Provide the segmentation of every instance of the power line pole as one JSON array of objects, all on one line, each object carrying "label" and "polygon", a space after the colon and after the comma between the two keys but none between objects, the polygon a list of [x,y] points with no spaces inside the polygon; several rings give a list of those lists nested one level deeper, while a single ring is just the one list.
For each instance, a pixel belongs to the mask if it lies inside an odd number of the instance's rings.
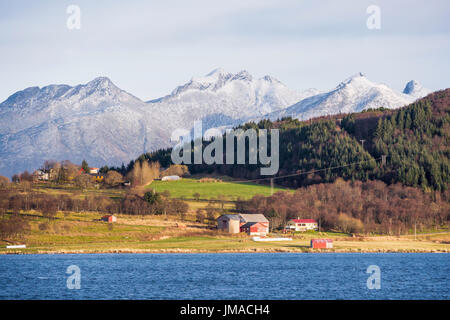
[{"label": "power line pole", "polygon": [[362,144],[362,148],[364,149],[364,142],[367,140],[362,139],[360,140]]},{"label": "power line pole", "polygon": [[417,222],[415,219],[414,230],[414,239],[416,242],[416,226]]},{"label": "power line pole", "polygon": [[271,194],[272,196],[274,192],[274,178],[271,178],[270,180]]},{"label": "power line pole", "polygon": [[385,167],[386,165],[386,155],[382,155],[382,166]]}]

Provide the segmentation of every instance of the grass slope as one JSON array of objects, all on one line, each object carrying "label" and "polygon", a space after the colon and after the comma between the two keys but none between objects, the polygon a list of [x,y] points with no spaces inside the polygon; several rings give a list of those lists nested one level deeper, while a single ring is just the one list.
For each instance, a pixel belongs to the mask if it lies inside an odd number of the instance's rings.
[{"label": "grass slope", "polygon": [[[258,194],[266,196],[272,195],[270,186],[253,183],[235,183],[231,181],[227,182],[200,182],[196,179],[183,179],[178,181],[153,181],[148,187],[153,189],[157,192],[169,191],[171,196],[177,198],[193,198],[195,193],[199,193],[201,199],[208,199],[217,198],[220,194],[231,200],[235,200],[239,197],[242,199],[249,199]],[[274,187],[274,192],[290,190],[285,188]]]},{"label": "grass slope", "polygon": [[[27,212],[32,231],[23,239],[14,241],[14,243],[27,245],[27,249],[6,249],[7,242],[0,240],[0,254],[5,253],[73,253],[106,252],[279,252],[310,252],[309,243],[311,238],[334,238],[335,251],[356,252],[401,251],[405,252],[430,251],[450,252],[449,232],[443,232],[433,235],[418,235],[416,242],[410,237],[375,237],[353,238],[347,234],[328,232],[324,233],[310,232],[295,235],[293,241],[273,242],[253,242],[251,237],[243,234],[232,235],[208,229],[204,224],[183,221],[184,227],[180,228],[176,217],[171,217],[167,220],[161,216],[136,216],[118,215],[118,222],[112,226],[104,222],[96,221],[102,214],[92,212],[74,213],[64,216],[59,213],[56,218],[50,221],[36,212]],[[47,225],[46,230],[39,228],[43,224]]]}]

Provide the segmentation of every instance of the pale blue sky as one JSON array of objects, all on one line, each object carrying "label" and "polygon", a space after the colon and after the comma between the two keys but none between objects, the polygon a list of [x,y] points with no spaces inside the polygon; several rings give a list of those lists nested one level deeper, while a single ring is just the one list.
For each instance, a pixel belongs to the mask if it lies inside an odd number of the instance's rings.
[{"label": "pale blue sky", "polygon": [[[450,1],[368,1],[364,0],[342,1],[335,0],[275,1],[252,0],[158,1],[78,1],[12,1],[0,0],[0,102],[16,91],[30,86],[63,83],[73,85],[87,82],[98,76],[108,76],[119,87],[145,100],[163,96],[192,77],[203,75],[219,66],[233,73],[245,69],[255,76],[272,75],[294,89],[306,89],[312,87],[325,90],[332,88],[345,78],[362,70],[372,81],[383,82],[401,91],[408,80],[414,79],[431,89],[450,87],[450,25],[449,21]],[[81,7],[81,30],[68,30],[66,26],[67,16],[66,9],[71,3]],[[373,3],[381,8],[381,30],[369,30],[366,26],[367,15],[366,8]]]}]

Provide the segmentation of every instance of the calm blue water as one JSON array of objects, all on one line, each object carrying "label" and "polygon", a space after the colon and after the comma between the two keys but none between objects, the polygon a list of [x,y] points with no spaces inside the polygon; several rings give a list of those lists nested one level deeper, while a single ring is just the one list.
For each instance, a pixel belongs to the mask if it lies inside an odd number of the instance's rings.
[{"label": "calm blue water", "polygon": [[[280,253],[272,254],[264,253],[250,254],[85,254],[63,255],[0,255],[0,299],[450,299],[450,254],[350,253],[310,254]],[[366,272],[368,265],[378,265],[381,271],[381,290],[369,290],[366,283],[369,276]],[[66,280],[69,276],[66,271],[69,265],[77,265],[81,271],[81,288],[77,290],[67,290]]]}]

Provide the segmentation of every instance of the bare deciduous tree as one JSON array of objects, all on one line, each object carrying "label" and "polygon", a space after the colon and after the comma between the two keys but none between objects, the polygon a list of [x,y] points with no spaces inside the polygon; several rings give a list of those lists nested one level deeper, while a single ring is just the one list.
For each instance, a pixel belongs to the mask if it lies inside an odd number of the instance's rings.
[{"label": "bare deciduous tree", "polygon": [[134,186],[144,186],[150,183],[155,179],[159,177],[160,173],[160,166],[158,162],[154,162],[150,163],[145,160],[142,161],[136,161],[133,168],[128,175],[128,177]]},{"label": "bare deciduous tree", "polygon": [[115,187],[119,185],[124,182],[123,176],[118,172],[113,170],[111,170],[107,172],[105,179],[105,184],[106,184],[112,187]]}]

